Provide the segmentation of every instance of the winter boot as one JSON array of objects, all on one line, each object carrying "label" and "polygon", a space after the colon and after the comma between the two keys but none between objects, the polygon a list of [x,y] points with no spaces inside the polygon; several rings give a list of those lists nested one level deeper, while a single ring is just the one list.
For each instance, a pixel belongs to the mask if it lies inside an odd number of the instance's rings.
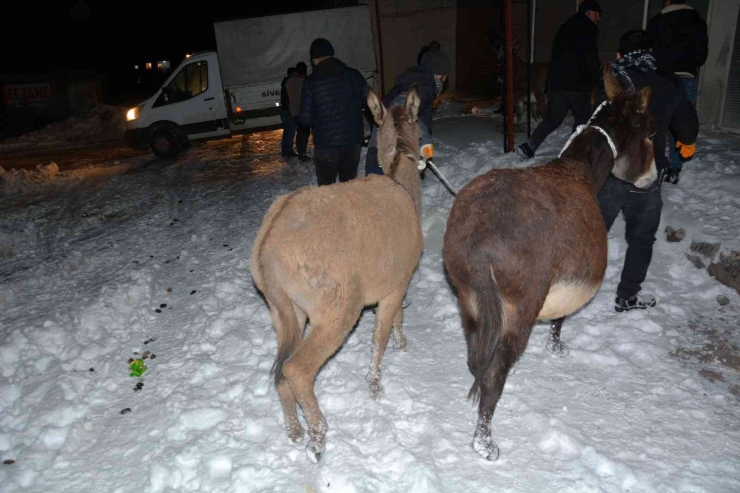
[{"label": "winter boot", "polygon": [[665,176],[664,181],[671,184],[678,184],[679,181],[680,169],[671,168],[666,172]]},{"label": "winter boot", "polygon": [[627,298],[620,298],[618,295],[615,300],[615,311],[620,312],[629,311],[633,309],[643,309],[656,306],[656,299],[653,295],[647,294],[642,294]]},{"label": "winter boot", "polygon": [[534,158],[535,154],[535,150],[532,147],[529,142],[522,143],[517,149],[517,153],[521,156],[526,160],[530,160]]}]

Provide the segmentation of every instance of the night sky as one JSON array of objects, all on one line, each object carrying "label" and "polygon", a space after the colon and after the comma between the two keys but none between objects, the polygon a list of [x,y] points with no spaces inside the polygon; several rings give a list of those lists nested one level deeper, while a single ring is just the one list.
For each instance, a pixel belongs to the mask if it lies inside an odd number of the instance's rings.
[{"label": "night sky", "polygon": [[332,0],[245,0],[237,2],[203,2],[196,8],[194,3],[182,2],[180,7],[175,6],[180,2],[156,0],[124,0],[112,1],[78,0],[56,0],[52,2],[12,1],[3,6],[3,26],[0,32],[3,55],[3,67],[0,74],[40,73],[61,70],[94,70],[100,72],[111,72],[138,62],[168,59],[176,63],[183,57],[184,53],[215,48],[213,21],[329,7],[349,2]]}]

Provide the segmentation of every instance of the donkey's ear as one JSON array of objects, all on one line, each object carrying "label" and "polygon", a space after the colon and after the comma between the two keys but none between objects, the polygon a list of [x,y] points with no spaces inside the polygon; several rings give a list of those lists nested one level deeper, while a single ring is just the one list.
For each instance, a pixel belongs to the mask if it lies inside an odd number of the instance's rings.
[{"label": "donkey's ear", "polygon": [[415,83],[408,91],[404,105],[404,109],[409,118],[411,124],[416,122],[421,101],[416,85]]},{"label": "donkey's ear", "polygon": [[638,93],[638,110],[644,114],[648,109],[649,104],[652,93],[652,89],[649,87],[645,87],[640,89]]},{"label": "donkey's ear", "polygon": [[374,120],[378,126],[382,126],[388,114],[387,110],[380,99],[378,95],[370,88],[368,88],[367,101],[368,106],[374,118]]},{"label": "donkey's ear", "polygon": [[604,81],[604,85],[607,98],[609,101],[613,101],[617,96],[623,92],[623,88],[622,88],[614,75],[613,75],[610,62],[606,60],[604,67],[603,77]]}]

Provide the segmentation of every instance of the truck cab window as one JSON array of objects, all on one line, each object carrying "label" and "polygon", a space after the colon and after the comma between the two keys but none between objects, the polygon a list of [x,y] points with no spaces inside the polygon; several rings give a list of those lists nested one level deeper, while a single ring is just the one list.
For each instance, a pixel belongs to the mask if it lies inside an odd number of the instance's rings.
[{"label": "truck cab window", "polygon": [[162,95],[167,97],[160,104],[171,104],[187,100],[200,94],[206,91],[208,87],[208,69],[206,61],[200,61],[195,63],[189,64],[182,68],[178,73],[163,90]]}]

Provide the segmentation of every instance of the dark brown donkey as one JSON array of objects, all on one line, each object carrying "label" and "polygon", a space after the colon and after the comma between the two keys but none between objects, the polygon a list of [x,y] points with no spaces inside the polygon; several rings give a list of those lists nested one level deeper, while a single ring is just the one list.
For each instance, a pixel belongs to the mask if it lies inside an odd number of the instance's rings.
[{"label": "dark brown donkey", "polygon": [[[608,103],[563,153],[562,157],[533,168],[492,170],[472,180],[460,191],[451,210],[444,239],[444,262],[451,282],[457,292],[468,349],[468,366],[475,379],[469,397],[479,397],[479,417],[472,446],[484,459],[495,460],[500,452],[491,437],[490,424],[510,369],[527,345],[532,326],[537,319],[556,320],[576,311],[593,297],[602,282],[607,262],[607,235],[596,197],[609,174],[645,189],[656,179],[652,141],[655,125],[647,110],[651,90],[623,93],[607,65],[604,74]],[[559,324],[553,324],[554,347],[559,347]]]},{"label": "dark brown donkey", "polygon": [[[417,168],[419,132],[416,122],[420,101],[416,87],[409,91],[403,107],[385,108],[376,94],[370,91],[367,101],[378,126],[378,147],[379,161],[386,174],[324,187],[305,188],[278,198],[269,209],[257,234],[250,261],[250,269],[255,283],[266,299],[278,340],[278,352],[273,371],[284,414],[287,435],[295,442],[301,441],[304,433],[297,414],[296,402],[301,405],[308,428],[309,440],[306,451],[311,462],[317,462],[325,450],[326,422],[319,408],[313,387],[316,374],[322,366],[340,347],[358,319],[364,306],[378,304],[373,340],[371,364],[368,379],[373,397],[382,396],[381,361],[392,329],[398,349],[406,350],[406,340],[402,330],[403,313],[402,300],[421,255],[423,244],[420,219],[421,203],[421,182]],[[304,329],[308,317],[310,329],[304,340]]]}]

